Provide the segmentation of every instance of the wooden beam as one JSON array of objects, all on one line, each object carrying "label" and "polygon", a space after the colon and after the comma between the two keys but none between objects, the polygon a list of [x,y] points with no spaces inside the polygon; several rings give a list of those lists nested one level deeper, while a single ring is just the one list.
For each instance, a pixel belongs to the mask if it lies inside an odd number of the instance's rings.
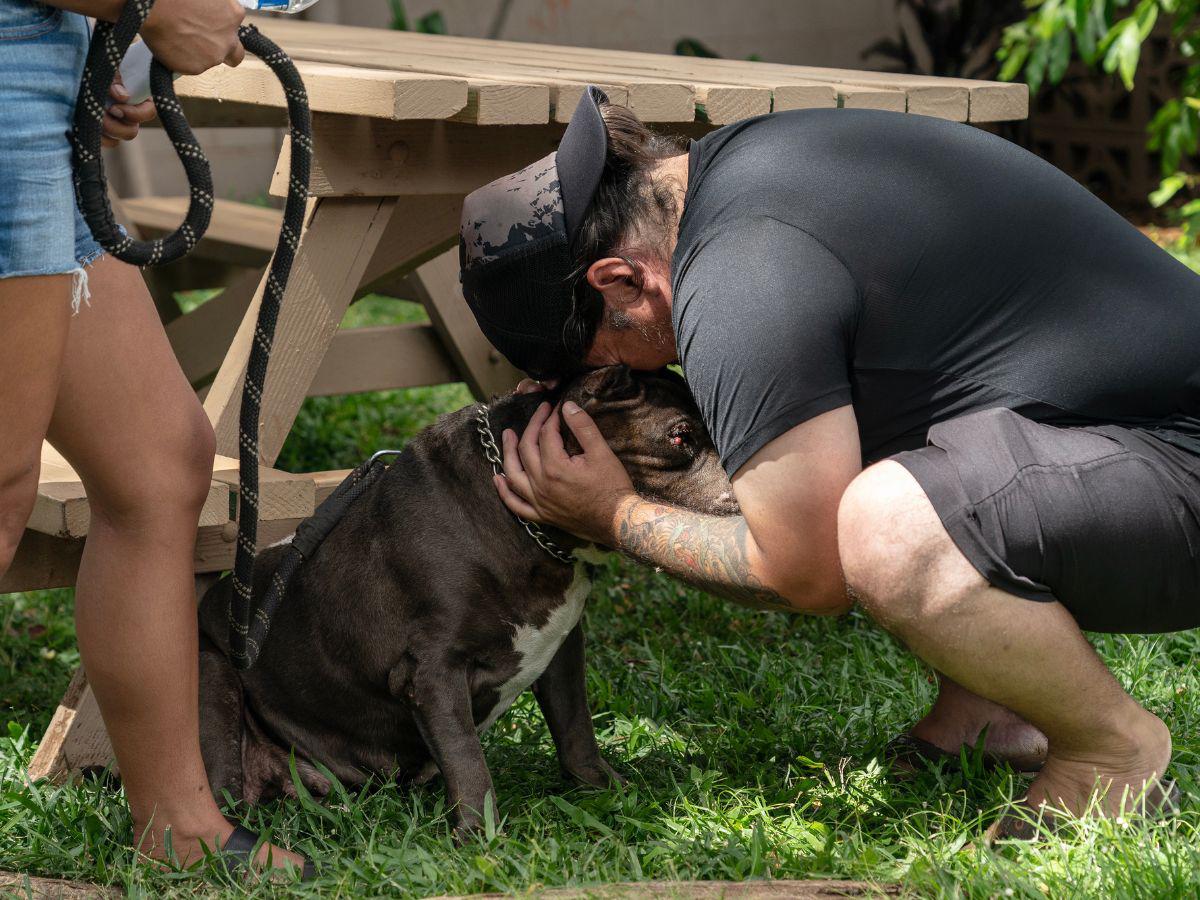
[{"label": "wooden beam", "polygon": [[12,562],[0,578],[0,594],[74,586],[84,546],[83,539],[60,538],[37,531],[25,529]]},{"label": "wooden beam", "polygon": [[[260,127],[287,128],[288,122],[286,110],[275,107],[257,105],[249,102],[221,101],[203,98],[180,98],[180,102],[189,123],[194,127]],[[160,127],[158,119],[153,119],[148,125]]]},{"label": "wooden beam", "polygon": [[511,390],[521,378],[521,373],[493,348],[482,333],[461,292],[457,251],[449,251],[421,266],[409,281],[411,299],[422,303],[462,377],[476,398],[485,399]]},{"label": "wooden beam", "polygon": [[[87,535],[90,527],[90,507],[80,477],[55,448],[47,442],[43,442],[41,454],[41,467],[38,492],[33,510],[27,524],[28,529],[63,538],[80,538]],[[225,522],[228,518],[229,491],[226,485],[215,482],[210,485],[209,493],[201,510],[200,525],[213,525]]]},{"label": "wooden beam", "polygon": [[84,670],[81,666],[76,671],[29,765],[28,775],[31,780],[49,779],[55,782],[65,781],[72,772],[107,765],[112,759],[112,750],[95,698],[87,682]]},{"label": "wooden beam", "polygon": [[[458,114],[468,104],[468,88],[466,79],[434,74],[354,68],[299,60],[295,63],[306,85],[310,107],[314,111],[395,119],[444,119]],[[184,76],[177,79],[175,86],[179,97],[220,101],[228,99],[258,106],[286,109],[286,99],[278,79],[264,63],[248,58],[238,67],[218,66],[199,76]]]},{"label": "wooden beam", "polygon": [[[27,529],[23,534],[13,561],[0,580],[0,595],[11,593],[74,586],[85,543],[84,539],[62,538]],[[227,522],[220,525],[204,526],[198,530],[193,563],[195,572],[202,573],[226,571],[232,568],[236,549],[237,522]],[[265,547],[294,532],[301,519],[265,520],[259,526],[259,547]]]},{"label": "wooden beam", "polygon": [[185,375],[193,385],[203,382],[218,370],[262,278],[261,268],[238,272],[220,294],[204,303],[194,310],[168,323],[165,328],[168,339]]},{"label": "wooden beam", "polygon": [[838,106],[843,108],[876,109],[903,113],[907,111],[908,96],[904,91],[886,88],[839,84],[834,86],[838,96]]},{"label": "wooden beam", "polygon": [[316,495],[316,501],[318,505],[322,502],[348,477],[352,470],[344,469],[310,473],[315,485]]},{"label": "wooden beam", "polygon": [[[306,475],[290,473],[263,466],[259,468],[259,498],[258,513],[260,523],[275,520],[291,520],[310,516],[315,508],[315,495],[312,479]],[[217,456],[214,462],[214,480],[226,484],[233,494],[240,493],[239,460],[223,456]]]},{"label": "wooden beam", "polygon": [[[193,251],[196,255],[248,267],[261,267],[267,263],[277,244],[282,217],[280,210],[227,200],[215,200],[209,229]],[[188,197],[137,197],[123,201],[123,210],[126,217],[142,231],[155,236],[176,230],[186,214]]]},{"label": "wooden beam", "polygon": [[[271,356],[262,405],[263,422],[260,427],[260,461],[269,466],[278,454],[329,345],[397,206],[396,198],[315,200],[311,202],[276,329],[275,351]],[[218,452],[230,456],[238,456],[238,422],[243,378],[264,288],[261,283],[204,402],[216,432]]]},{"label": "wooden beam", "polygon": [[697,104],[703,104],[705,116],[714,124],[722,125],[771,112],[773,94],[769,88],[761,87],[709,85],[698,85],[697,90]]},{"label": "wooden beam", "polygon": [[[568,82],[551,86],[551,121],[567,125],[589,85],[583,83]],[[622,106],[630,107],[629,90],[624,86],[598,82],[597,86],[604,90],[612,103]]]},{"label": "wooden beam", "polygon": [[392,279],[399,274],[406,274],[425,262],[457,244],[463,194],[429,194],[403,198],[389,222],[363,274],[359,291],[370,290],[373,285],[385,279]]},{"label": "wooden beam", "polygon": [[[463,196],[482,185],[533,162],[555,150],[563,131],[563,125],[525,126],[494,126],[488,130],[456,122],[395,122],[348,117],[313,116],[314,156],[310,189],[315,197],[456,195]],[[286,193],[290,155],[286,141],[270,188],[278,197]]]},{"label": "wooden beam", "polygon": [[309,390],[310,397],[423,386],[457,381],[461,377],[433,326],[428,324],[401,324],[397,325],[340,330],[335,336]]},{"label": "wooden beam", "polygon": [[839,95],[835,85],[812,82],[805,84],[784,85],[773,88],[772,111],[781,111],[790,109],[833,108],[839,106]]},{"label": "wooden beam", "polygon": [[476,80],[471,82],[467,105],[452,118],[456,121],[484,125],[542,124],[549,121],[550,101],[550,87],[542,84]]}]

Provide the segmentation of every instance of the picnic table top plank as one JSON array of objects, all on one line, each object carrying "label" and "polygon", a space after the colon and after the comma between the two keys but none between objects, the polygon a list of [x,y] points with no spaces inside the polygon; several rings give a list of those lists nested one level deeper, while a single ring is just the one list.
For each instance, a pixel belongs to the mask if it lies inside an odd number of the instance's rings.
[{"label": "picnic table top plank", "polygon": [[[855,82],[852,76],[867,76],[871,73],[844,72],[845,78],[834,80],[807,77],[802,67],[733,60],[672,56],[631,51],[434,36],[440,39],[432,47],[428,41],[420,45],[422,52],[457,58],[468,53],[489,60],[519,64],[550,71],[581,66],[613,73],[621,77],[658,79],[668,76],[692,82],[699,95],[741,90],[762,95],[767,104],[775,92],[795,88],[815,88],[830,97],[830,102],[810,104],[814,106],[841,106],[906,111],[908,97],[898,84],[884,84],[868,78],[869,84]],[[427,36],[402,34],[395,37],[387,35],[381,40],[370,35],[351,40],[369,42],[372,47],[400,52]],[[965,119],[967,109],[966,89],[961,86],[939,85],[942,96],[958,100],[959,119]],[[720,107],[707,110],[712,124],[726,124],[746,116],[728,115]],[[801,108],[796,103],[775,108]],[[769,104],[762,112],[771,111]]]},{"label": "picnic table top plank", "polygon": [[509,125],[542,124],[549,121],[551,104],[550,89],[547,85],[498,81],[472,80],[470,84],[467,104],[450,119],[482,125]]},{"label": "picnic table top plank", "polygon": [[[438,74],[377,70],[298,60],[296,65],[308,89],[310,107],[315,111],[342,113],[394,119],[440,119],[452,117],[468,105],[468,79]],[[176,80],[176,92],[180,97],[217,100],[229,99],[283,109],[286,101],[280,81],[265,64],[255,59],[247,59],[238,67],[219,66],[201,76],[182,76]]]},{"label": "picnic table top plank", "polygon": [[[715,79],[693,71],[688,58],[639,53],[626,55],[634,62],[613,61],[608,51],[468,39],[428,42],[427,36],[341,26],[331,35],[325,26],[314,27],[312,23],[283,22],[272,26],[272,35],[295,56],[343,64],[393,67],[398,71],[434,70],[459,73],[468,60],[481,71],[510,78],[536,78],[557,87],[574,84],[575,90],[561,94],[553,105],[555,121],[568,122],[585,84],[593,82],[606,89],[614,102],[632,107],[646,121],[692,121],[695,116],[684,89],[692,91],[692,103],[702,105],[706,119],[717,126],[772,111],[773,92],[778,88],[806,87],[817,102],[789,103],[781,109],[805,106],[837,106],[840,94],[845,106],[905,111],[905,94],[894,87],[833,85],[788,73],[766,77],[740,66]],[[956,87],[950,93],[962,94]]]},{"label": "picnic table top plank", "polygon": [[[631,51],[498,41],[440,36],[414,35],[410,38],[432,38],[461,52],[487,53],[490,48],[508,48],[526,58],[532,66],[551,61],[561,64],[583,62],[626,74],[651,75],[668,71],[674,76],[702,81],[765,85],[775,88],[787,85],[827,83],[846,88],[872,88],[903,91],[916,102],[910,106],[909,112],[922,112],[927,107],[934,114],[973,121],[1025,118],[1028,113],[1028,91],[1024,84],[914,74],[845,69],[717,58],[682,57]],[[958,110],[964,101],[966,112],[948,113],[951,108]]]},{"label": "picnic table top plank", "polygon": [[572,94],[577,99],[586,85],[592,83],[627,92],[629,106],[649,121],[693,121],[695,116],[696,87],[688,81],[665,76],[629,78],[605,69],[586,66],[536,66],[523,59],[503,59],[480,54],[478,47],[460,48],[435,44],[412,43],[410,38],[429,37],[377,29],[272,20],[261,29],[296,59],[405,72],[426,72],[485,80],[546,85],[553,92],[560,86],[574,87]]},{"label": "picnic table top plank", "polygon": [[[324,61],[404,71],[419,71],[422,65],[444,74],[461,74],[487,64],[498,77],[539,77],[550,80],[627,81],[640,85],[658,82],[685,83],[702,92],[712,87],[750,87],[769,91],[826,84],[848,97],[872,89],[883,92],[903,91],[908,111],[970,121],[988,121],[1026,117],[1028,110],[1028,92],[1023,84],[723,59],[672,56],[650,53],[417,34],[330,24],[271,20],[263,29],[290,51],[302,57],[320,50]],[[842,105],[873,105],[866,96]]]}]

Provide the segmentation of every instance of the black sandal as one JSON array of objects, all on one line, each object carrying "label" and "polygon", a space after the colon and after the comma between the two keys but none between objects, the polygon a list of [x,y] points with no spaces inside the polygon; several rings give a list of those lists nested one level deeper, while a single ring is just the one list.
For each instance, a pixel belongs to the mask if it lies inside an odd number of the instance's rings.
[{"label": "black sandal", "polygon": [[[260,843],[260,836],[241,825],[236,825],[221,849],[222,861],[230,875],[236,877],[243,872],[252,871],[255,852]],[[312,881],[318,876],[312,861],[305,859],[302,870],[301,881]]]},{"label": "black sandal", "polygon": [[[958,763],[961,759],[960,752],[948,751],[909,732],[905,732],[892,739],[887,745],[884,752],[885,759],[892,764],[898,763],[908,771],[912,772],[929,764],[944,761]],[[1042,769],[1042,762],[1023,766],[1019,766],[985,751],[982,758],[984,770],[989,771],[1009,765],[1019,774],[1034,774]],[[973,748],[967,747],[968,756],[974,752]]]}]

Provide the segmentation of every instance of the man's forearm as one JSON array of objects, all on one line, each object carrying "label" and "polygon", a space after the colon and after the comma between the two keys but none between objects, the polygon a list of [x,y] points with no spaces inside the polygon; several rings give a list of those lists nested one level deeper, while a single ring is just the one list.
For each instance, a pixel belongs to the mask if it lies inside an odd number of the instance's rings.
[{"label": "man's forearm", "polygon": [[620,508],[616,524],[616,534],[619,549],[686,582],[744,605],[777,610],[795,611],[794,606],[773,590],[767,587],[753,569],[749,548],[751,538],[746,521],[742,516],[709,516],[640,499],[632,499]]},{"label": "man's forearm", "polygon": [[64,10],[107,21],[116,21],[125,4],[125,0],[44,0],[48,5]]}]

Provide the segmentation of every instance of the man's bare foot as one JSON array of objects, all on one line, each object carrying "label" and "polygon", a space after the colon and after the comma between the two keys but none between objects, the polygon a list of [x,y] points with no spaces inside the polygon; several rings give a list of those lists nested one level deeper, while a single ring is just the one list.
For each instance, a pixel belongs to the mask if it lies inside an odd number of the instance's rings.
[{"label": "man's bare foot", "polygon": [[1107,816],[1136,812],[1130,807],[1149,787],[1154,787],[1162,778],[1171,758],[1171,735],[1165,724],[1153,714],[1139,708],[1137,719],[1119,734],[1112,734],[1109,746],[1081,752],[1070,752],[1054,749],[1048,756],[1041,772],[1030,786],[1026,800],[1034,809],[1044,805],[1082,815],[1097,790],[1101,793],[1098,811]]},{"label": "man's bare foot", "polygon": [[[154,827],[137,829],[134,835],[141,838],[138,844],[139,852],[150,859],[183,867],[187,867],[203,860],[207,854],[219,853],[226,843],[235,826],[222,817],[218,822],[203,826],[187,829],[177,826],[171,827],[169,838],[163,829]],[[259,849],[255,857],[256,868],[263,870],[270,868],[280,869],[293,868],[299,873],[303,868],[304,858],[299,855],[265,843]]]},{"label": "man's bare foot", "polygon": [[942,678],[938,697],[930,711],[909,730],[912,735],[951,754],[957,754],[964,745],[972,749],[986,727],[984,750],[990,760],[1011,765],[1015,771],[1031,772],[1040,769],[1047,757],[1048,741],[1041,731],[1007,708],[981,698],[948,679]]},{"label": "man's bare foot", "polygon": [[[1042,770],[1031,784],[1027,796],[1019,803],[1028,819],[1040,820],[1051,829],[1055,813],[1064,811],[1075,816],[1091,813],[1107,817],[1153,815],[1172,811],[1176,794],[1163,778],[1171,757],[1171,736],[1165,724],[1150,712],[1139,709],[1135,719],[1126,726],[1109,734],[1107,746],[1083,752],[1051,751]],[[1030,822],[1011,814],[1002,817],[988,832],[987,841],[1009,838],[1028,839],[1037,835]]]}]

